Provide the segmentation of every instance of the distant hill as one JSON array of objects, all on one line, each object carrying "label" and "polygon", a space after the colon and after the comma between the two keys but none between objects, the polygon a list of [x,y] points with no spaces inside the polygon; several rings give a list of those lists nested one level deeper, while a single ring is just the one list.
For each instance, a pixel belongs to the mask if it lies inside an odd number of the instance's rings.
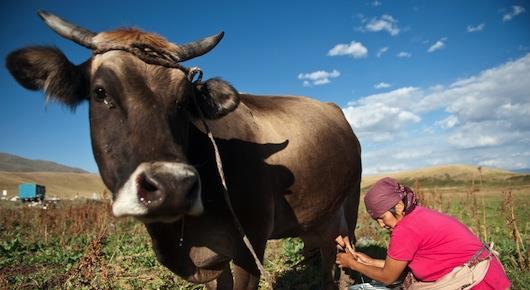
[{"label": "distant hill", "polygon": [[[523,185],[527,186],[530,185],[530,174],[517,173],[499,169],[484,167],[479,170],[476,166],[466,165],[443,165],[407,171],[377,175],[364,175],[362,181],[362,188],[366,189],[382,177],[389,176],[397,179],[402,183],[412,186],[418,181],[423,188],[436,187],[470,186],[473,182],[478,185],[482,180],[482,184],[490,186]],[[45,185],[47,190],[47,196],[55,196],[63,198],[71,198],[77,195],[81,197],[91,197],[93,192],[101,196],[105,190],[110,196],[110,191],[106,189],[99,175],[87,173],[67,172],[9,172],[0,170],[0,190],[7,190],[10,197],[17,194],[19,184],[29,182]]]},{"label": "distant hill", "polygon": [[54,196],[62,198],[72,198],[76,196],[83,197],[92,197],[94,192],[101,197],[104,191],[109,192],[104,185],[99,175],[89,173],[84,170],[63,165],[54,162],[42,160],[32,160],[6,153],[0,153],[0,190],[7,190],[9,198],[18,194],[18,185],[21,183],[36,183],[46,186],[46,196],[50,197]]},{"label": "distant hill", "polygon": [[0,171],[15,172],[66,172],[83,173],[87,173],[87,171],[78,168],[70,167],[53,162],[49,161],[41,160],[32,160],[28,159],[18,156],[6,153],[0,153]]},{"label": "distant hill", "polygon": [[418,181],[422,187],[439,187],[471,185],[474,181],[476,185],[481,182],[485,185],[491,186],[512,184],[513,185],[530,184],[530,174],[518,173],[500,169],[485,167],[480,167],[468,165],[444,165],[442,166],[436,166],[401,172],[373,175],[369,175],[363,176],[362,183],[362,189],[367,188],[374,184],[379,179],[387,176],[395,178],[404,184],[412,186]]},{"label": "distant hill", "polygon": [[105,190],[108,194],[106,198],[110,198],[110,191],[106,189],[99,175],[87,173],[59,172],[4,172],[0,172],[0,190],[8,190],[8,198],[18,194],[18,185],[21,183],[36,183],[46,186],[46,197],[72,198],[76,196],[83,197],[91,197],[94,192],[101,198]]}]

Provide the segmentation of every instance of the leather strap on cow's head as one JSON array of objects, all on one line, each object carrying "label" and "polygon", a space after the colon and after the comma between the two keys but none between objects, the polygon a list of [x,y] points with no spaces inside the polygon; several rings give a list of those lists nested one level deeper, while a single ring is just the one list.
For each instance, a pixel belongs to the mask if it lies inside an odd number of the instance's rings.
[{"label": "leather strap on cow's head", "polygon": [[[114,50],[119,50],[131,53],[132,54],[144,62],[150,64],[163,66],[169,68],[173,68],[178,69],[184,72],[190,82],[195,83],[201,82],[202,80],[203,73],[201,69],[197,67],[187,67],[180,64],[178,58],[176,57],[170,52],[162,48],[158,48],[145,43],[134,43],[131,45],[125,46],[112,43],[100,43],[97,49],[92,50],[94,55],[101,54]],[[193,81],[196,75],[198,75],[197,80]]]},{"label": "leather strap on cow's head", "polygon": [[189,73],[190,69],[182,65],[178,62],[178,58],[174,56],[168,51],[162,48],[158,48],[150,45],[146,43],[137,42],[129,45],[124,45],[117,43],[107,42],[109,43],[99,43],[97,48],[92,50],[93,55],[102,54],[111,51],[115,50],[119,50],[131,53],[144,62],[149,64],[158,65],[170,68],[175,68],[180,70],[187,74]]},{"label": "leather strap on cow's head", "polygon": [[[186,76],[189,81],[194,84],[202,81],[203,71],[197,67],[186,67],[182,65],[173,57],[171,53],[163,49],[154,47],[144,43],[135,43],[129,46],[124,46],[117,44],[100,44],[99,48],[93,50],[93,55],[102,54],[114,50],[119,50],[131,53],[132,54],[144,62],[150,64],[163,66],[165,67],[178,69],[185,73]],[[194,81],[195,76],[199,77]]]}]

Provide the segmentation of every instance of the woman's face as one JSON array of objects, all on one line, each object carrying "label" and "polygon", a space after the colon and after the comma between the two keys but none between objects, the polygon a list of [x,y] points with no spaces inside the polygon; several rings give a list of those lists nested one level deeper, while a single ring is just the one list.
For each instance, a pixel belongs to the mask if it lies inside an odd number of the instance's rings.
[{"label": "woman's face", "polygon": [[377,221],[382,228],[386,229],[390,232],[392,232],[393,229],[397,223],[398,220],[396,218],[390,211],[386,211],[385,213],[380,216],[377,220]]},{"label": "woman's face", "polygon": [[404,216],[404,202],[400,201],[394,206],[393,210],[396,212],[394,213],[387,211],[380,216],[377,220],[377,221],[382,228],[386,229],[390,232],[393,232],[392,231],[396,225]]}]

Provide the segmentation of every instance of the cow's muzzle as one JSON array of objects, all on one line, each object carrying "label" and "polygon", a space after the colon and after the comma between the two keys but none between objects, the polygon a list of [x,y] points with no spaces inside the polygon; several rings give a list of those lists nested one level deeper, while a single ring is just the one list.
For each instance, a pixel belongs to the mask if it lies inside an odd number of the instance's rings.
[{"label": "cow's muzzle", "polygon": [[117,194],[112,207],[113,213],[116,217],[127,216],[133,216],[138,218],[144,222],[173,222],[185,215],[199,215],[203,212],[203,207],[201,199],[201,185],[198,172],[191,166],[183,163],[159,162],[141,163]]}]

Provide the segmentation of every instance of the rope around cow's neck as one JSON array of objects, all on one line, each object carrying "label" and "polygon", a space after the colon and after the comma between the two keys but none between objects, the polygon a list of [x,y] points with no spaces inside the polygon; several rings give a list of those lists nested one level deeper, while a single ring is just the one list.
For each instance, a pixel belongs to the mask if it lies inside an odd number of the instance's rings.
[{"label": "rope around cow's neck", "polygon": [[[271,280],[263,265],[257,256],[257,255],[240,222],[236,215],[231,202],[225,178],[222,162],[217,144],[210,129],[206,122],[201,110],[195,98],[193,98],[198,113],[202,123],[211,142],[214,149],[216,162],[218,173],[222,183],[224,198],[226,203],[233,218],[235,225],[237,229],[241,235],[244,242],[246,246],[252,255],[259,270],[261,274],[264,278],[266,282],[269,289],[273,289]],[[191,82],[196,83],[201,81],[202,77],[202,71],[198,67],[194,67],[189,70],[188,78]],[[199,74],[197,80],[193,81],[194,78],[197,73]]]}]

